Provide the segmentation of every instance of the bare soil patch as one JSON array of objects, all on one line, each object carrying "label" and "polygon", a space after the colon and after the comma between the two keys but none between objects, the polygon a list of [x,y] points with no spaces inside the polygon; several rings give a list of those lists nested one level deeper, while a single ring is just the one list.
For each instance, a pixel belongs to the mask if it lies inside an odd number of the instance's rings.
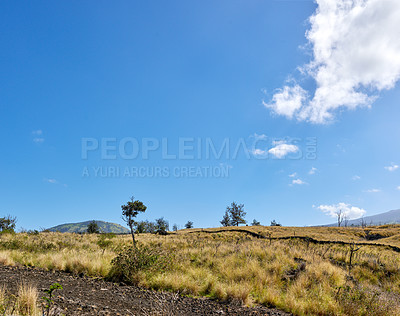
[{"label": "bare soil patch", "polygon": [[184,297],[174,293],[153,291],[133,286],[122,285],[84,276],[77,276],[63,272],[57,271],[52,272],[36,268],[0,265],[0,285],[4,285],[8,291],[15,294],[19,284],[23,282],[36,286],[41,298],[44,294],[44,290],[48,289],[51,284],[58,282],[63,286],[63,290],[57,292],[54,301],[58,311],[65,315],[167,315],[259,315],[282,316],[293,315],[278,310],[260,306],[250,308],[243,306],[238,302],[219,302],[206,298],[196,298]]}]

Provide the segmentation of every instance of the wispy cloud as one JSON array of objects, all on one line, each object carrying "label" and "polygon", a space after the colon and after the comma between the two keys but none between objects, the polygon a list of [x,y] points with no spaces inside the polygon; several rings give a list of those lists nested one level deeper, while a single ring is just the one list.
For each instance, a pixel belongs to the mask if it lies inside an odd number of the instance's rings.
[{"label": "wispy cloud", "polygon": [[33,138],[33,142],[38,143],[43,143],[44,142],[44,138],[40,138],[37,137]]},{"label": "wispy cloud", "polygon": [[391,164],[390,166],[385,166],[384,168],[389,171],[392,172],[398,169],[400,167],[396,164],[392,163]]},{"label": "wispy cloud", "polygon": [[371,193],[378,193],[382,191],[379,189],[374,188],[372,189],[367,190],[364,192]]},{"label": "wispy cloud", "polygon": [[289,177],[293,178],[297,176],[297,172],[293,172],[295,173],[289,174]]},{"label": "wispy cloud", "polygon": [[256,141],[261,140],[267,140],[268,136],[267,138],[267,135],[263,134],[259,134],[255,133],[252,135],[250,136],[256,140]]},{"label": "wispy cloud", "polygon": [[361,179],[361,177],[357,175],[354,175],[352,178],[353,181],[356,181]]},{"label": "wispy cloud", "polygon": [[399,187],[398,185],[397,190],[400,190],[400,186]]},{"label": "wispy cloud", "polygon": [[400,77],[400,33],[398,25],[400,10],[400,0],[364,0],[360,1],[338,0],[316,0],[318,6],[316,12],[310,18],[310,29],[306,32],[306,37],[312,49],[313,59],[306,65],[299,68],[303,75],[311,77],[315,81],[316,89],[312,92],[307,91],[294,81],[285,85],[282,89],[278,89],[269,102],[264,102],[264,105],[278,115],[316,123],[326,123],[332,120],[337,111],[344,108],[351,109],[371,106],[380,91],[392,89]]},{"label": "wispy cloud", "polygon": [[44,178],[44,181],[50,184],[59,185],[61,185],[65,187],[69,187],[68,186],[67,184],[64,184],[53,178]]},{"label": "wispy cloud", "polygon": [[55,179],[49,178],[51,179],[45,178],[44,181],[52,184],[58,184],[59,182]]},{"label": "wispy cloud", "polygon": [[36,130],[32,131],[32,133],[33,137],[34,135],[33,142],[38,143],[42,143],[44,142],[44,138],[42,137],[43,133],[43,131],[41,130]]},{"label": "wispy cloud", "polygon": [[312,167],[308,173],[310,174],[308,175],[314,175],[318,169],[314,167]]},{"label": "wispy cloud", "polygon": [[259,149],[255,148],[257,149],[253,149],[251,152],[254,156],[259,157],[264,156],[268,153],[267,152],[266,150]]},{"label": "wispy cloud", "polygon": [[337,212],[340,211],[349,219],[354,219],[359,218],[366,214],[366,212],[364,209],[357,207],[341,202],[341,203],[330,205],[321,205],[317,207],[316,208],[323,212],[327,215],[331,217],[336,218],[337,216]]},{"label": "wispy cloud", "polygon": [[268,154],[269,153],[278,158],[282,158],[289,154],[290,153],[294,153],[298,152],[299,149],[298,146],[290,144],[287,144],[286,141],[276,141],[273,143],[274,147],[268,150]]}]

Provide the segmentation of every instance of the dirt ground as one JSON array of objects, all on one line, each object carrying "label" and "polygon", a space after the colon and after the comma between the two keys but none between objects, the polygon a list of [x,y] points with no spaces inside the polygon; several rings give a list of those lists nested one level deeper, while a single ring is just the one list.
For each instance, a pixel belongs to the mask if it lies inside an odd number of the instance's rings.
[{"label": "dirt ground", "polygon": [[122,285],[82,276],[77,276],[59,271],[51,272],[36,268],[22,267],[13,267],[0,265],[0,286],[4,286],[11,293],[15,293],[18,285],[24,282],[36,286],[41,298],[52,283],[58,282],[63,286],[63,290],[57,292],[54,301],[57,315],[141,315],[260,315],[283,316],[292,315],[281,311],[260,306],[251,308],[245,307],[233,302],[223,303],[205,298],[196,298],[184,297],[177,294],[166,292],[157,292],[133,286]]}]

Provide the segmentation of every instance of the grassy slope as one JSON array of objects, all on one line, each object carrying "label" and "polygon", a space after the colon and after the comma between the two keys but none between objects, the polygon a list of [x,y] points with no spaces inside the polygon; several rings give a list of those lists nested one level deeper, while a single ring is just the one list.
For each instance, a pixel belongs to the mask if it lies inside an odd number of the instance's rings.
[{"label": "grassy slope", "polygon": [[[175,291],[188,295],[203,295],[223,300],[234,298],[239,299],[247,304],[257,303],[276,306],[299,315],[400,315],[400,254],[384,247],[371,246],[362,246],[354,255],[352,268],[349,273],[349,245],[311,244],[298,239],[284,240],[272,240],[255,238],[248,234],[228,231],[236,228],[228,228],[226,232],[205,233],[198,229],[184,230],[165,236],[142,234],[136,237],[140,243],[163,249],[170,259],[171,265],[166,271],[141,272],[137,276],[136,281],[139,285],[151,288]],[[42,233],[38,235],[17,234],[13,235],[1,235],[0,240],[0,262],[7,264],[21,263],[26,265],[39,266],[49,269],[56,269],[78,273],[82,272],[95,276],[105,276],[109,273],[111,266],[110,262],[120,247],[131,242],[128,236],[118,236],[112,239],[104,252],[98,245],[99,236],[94,235],[84,235],[49,233]],[[311,228],[277,227],[241,227],[267,236],[270,232],[273,237],[306,236],[321,240],[365,242],[366,231],[359,228],[337,228],[315,227]],[[373,233],[377,232],[384,237],[376,242],[400,246],[400,226],[386,226],[370,229]],[[207,229],[207,231],[216,231],[221,229]]]},{"label": "grassy slope", "polygon": [[[273,238],[288,237],[309,237],[323,241],[335,241],[368,243],[375,244],[373,243],[385,244],[393,246],[400,247],[400,225],[385,225],[381,226],[373,226],[363,229],[359,227],[286,227],[254,226],[245,226],[221,228],[198,229],[182,230],[177,233],[180,234],[184,234],[188,232],[210,232],[224,230],[234,230],[238,229],[251,231],[261,235],[268,239],[269,235]],[[379,238],[369,240],[368,237],[373,235]]]}]

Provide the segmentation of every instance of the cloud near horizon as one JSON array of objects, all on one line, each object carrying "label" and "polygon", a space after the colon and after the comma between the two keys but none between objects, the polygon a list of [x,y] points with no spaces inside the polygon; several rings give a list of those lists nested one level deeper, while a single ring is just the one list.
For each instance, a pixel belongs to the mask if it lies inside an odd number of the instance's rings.
[{"label": "cloud near horizon", "polygon": [[318,6],[316,11],[310,18],[310,28],[306,33],[306,37],[312,49],[313,59],[306,65],[299,68],[301,72],[315,81],[316,89],[312,92],[306,90],[294,81],[277,90],[270,102],[263,102],[265,106],[278,115],[318,124],[323,124],[333,120],[335,112],[340,109],[353,109],[371,106],[380,91],[392,89],[400,77],[400,0],[394,0],[316,0]]},{"label": "cloud near horizon", "polygon": [[337,212],[341,210],[346,217],[350,220],[359,218],[366,214],[366,212],[364,209],[357,207],[341,202],[341,203],[330,205],[321,205],[317,207],[316,208],[320,210],[330,217],[335,218],[337,217]]}]

